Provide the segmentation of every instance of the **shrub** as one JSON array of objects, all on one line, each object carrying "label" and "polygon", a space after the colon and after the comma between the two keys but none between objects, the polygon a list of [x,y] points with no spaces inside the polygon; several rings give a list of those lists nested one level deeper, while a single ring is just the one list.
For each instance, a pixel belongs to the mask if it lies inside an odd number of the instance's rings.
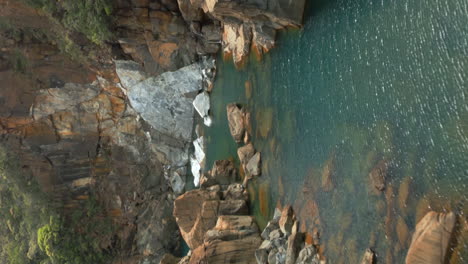
[{"label": "shrub", "polygon": [[112,10],[112,6],[108,0],[67,0],[63,2],[63,7],[65,11],[62,22],[68,28],[70,28],[82,33],[88,37],[91,41],[97,44],[100,44],[111,38],[112,35],[109,29],[109,21]]},{"label": "shrub", "polygon": [[11,57],[11,64],[13,67],[13,71],[25,74],[27,71],[28,66],[28,62],[26,58],[22,52],[18,49],[16,49]]},{"label": "shrub", "polygon": [[25,264],[39,263],[44,264],[86,264],[91,263],[95,264],[104,263],[111,255],[100,248],[99,243],[100,239],[113,231],[111,220],[98,214],[103,211],[96,199],[91,196],[82,207],[63,215],[62,206],[51,207],[51,201],[41,190],[38,184],[31,175],[22,172],[16,158],[0,146],[0,222],[6,224],[0,225],[0,263]]},{"label": "shrub", "polygon": [[51,18],[60,22],[67,28],[71,30],[75,30],[85,35],[88,39],[97,44],[101,44],[112,37],[112,34],[109,28],[110,27],[112,8],[112,0],[63,0],[59,1],[53,0],[24,0],[26,3],[35,8],[42,9],[51,16]]}]

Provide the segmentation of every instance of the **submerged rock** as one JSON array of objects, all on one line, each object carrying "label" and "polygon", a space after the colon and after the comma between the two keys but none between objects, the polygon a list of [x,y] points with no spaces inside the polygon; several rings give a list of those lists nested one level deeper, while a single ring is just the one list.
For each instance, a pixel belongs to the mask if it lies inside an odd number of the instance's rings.
[{"label": "submerged rock", "polygon": [[425,215],[423,219],[416,225],[416,229],[413,235],[411,244],[406,257],[406,264],[441,264],[445,263],[446,256],[449,244],[456,221],[456,217],[453,212],[447,213],[439,213],[432,211]]},{"label": "submerged rock", "polygon": [[398,193],[398,202],[400,209],[402,212],[406,212],[407,211],[407,207],[409,196],[411,189],[411,179],[410,177],[406,177],[401,181]]},{"label": "submerged rock", "polygon": [[407,245],[407,241],[409,236],[409,232],[408,227],[405,221],[402,217],[398,217],[397,223],[396,226],[396,231],[398,239],[399,242],[401,247],[406,247]]},{"label": "submerged rock", "polygon": [[380,160],[374,167],[369,174],[369,177],[372,189],[377,193],[378,193],[382,192],[385,188],[386,179],[388,170],[388,161],[386,160]]},{"label": "submerged rock", "polygon": [[251,98],[252,94],[252,82],[250,80],[246,80],[244,85],[245,89],[245,95],[248,100]]},{"label": "submerged rock", "polygon": [[228,119],[230,132],[234,139],[237,143],[241,143],[244,137],[245,129],[244,115],[244,111],[240,108],[234,103],[230,103],[232,104],[228,104],[226,108],[227,112],[227,117]]},{"label": "submerged rock", "polygon": [[272,128],[273,124],[273,108],[269,107],[268,108],[260,109],[256,114],[255,118],[256,118],[258,134],[263,138],[267,138]]},{"label": "submerged rock", "polygon": [[322,189],[327,192],[332,190],[334,188],[335,160],[335,156],[333,153],[330,158],[327,161],[323,169],[322,174]]}]

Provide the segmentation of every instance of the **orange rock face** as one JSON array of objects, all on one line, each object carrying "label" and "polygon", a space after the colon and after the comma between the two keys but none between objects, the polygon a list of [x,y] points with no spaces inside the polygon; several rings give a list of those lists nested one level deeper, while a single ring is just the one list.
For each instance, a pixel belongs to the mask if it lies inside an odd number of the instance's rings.
[{"label": "orange rock face", "polygon": [[174,203],[174,217],[175,217],[180,230],[181,234],[191,249],[195,249],[203,243],[203,238],[206,232],[215,226],[217,219],[217,214],[216,216],[219,201],[219,197],[216,193],[200,190],[196,190],[185,193],[177,198]]},{"label": "orange rock face", "polygon": [[425,215],[423,219],[417,224],[416,229],[413,235],[411,245],[408,251],[406,259],[406,264],[440,264],[445,263],[446,255],[449,243],[456,221],[456,217],[453,212],[447,213],[439,213],[432,211]]}]

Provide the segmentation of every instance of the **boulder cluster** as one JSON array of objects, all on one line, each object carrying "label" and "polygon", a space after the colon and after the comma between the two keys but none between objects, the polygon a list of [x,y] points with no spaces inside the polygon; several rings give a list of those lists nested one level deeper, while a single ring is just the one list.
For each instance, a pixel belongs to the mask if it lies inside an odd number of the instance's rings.
[{"label": "boulder cluster", "polygon": [[[263,241],[260,246],[255,252],[255,256],[258,264],[322,264],[327,263],[325,258],[319,254],[319,233],[314,234],[313,241],[306,240],[306,234],[299,231],[299,222],[291,206],[286,206],[280,211],[277,207],[273,218],[267,225],[261,234]],[[371,249],[367,249],[361,260],[360,264],[371,264],[375,263],[375,257],[374,253]]]},{"label": "boulder cluster", "polygon": [[[228,104],[227,109],[229,125],[233,138],[239,143],[243,141],[248,144],[238,149],[241,168],[245,173],[244,184],[238,183],[240,179],[237,168],[232,160],[218,160],[214,162],[211,170],[206,173],[200,173],[200,166],[196,167],[198,175],[195,175],[195,185],[201,188],[183,193],[175,200],[173,213],[182,236],[190,249],[189,255],[181,259],[175,257],[171,255],[165,255],[160,264],[205,263],[256,263],[255,251],[260,245],[262,240],[259,234],[259,230],[253,216],[249,216],[248,195],[246,188],[247,180],[254,176],[260,175],[260,152],[256,152],[248,136],[250,115],[245,109],[235,104]],[[203,136],[196,138],[194,143],[195,153],[192,159],[192,164],[199,160],[204,160],[205,156],[203,149]]]},{"label": "boulder cluster", "polygon": [[182,259],[170,257],[165,257],[161,263],[167,264],[174,263],[256,263],[254,253],[255,249],[260,245],[261,241],[258,228],[253,217],[249,215],[247,191],[242,184],[236,183],[238,179],[237,171],[232,161],[221,160],[216,161],[210,173],[202,179],[200,188],[187,192],[176,199],[174,203],[174,215],[182,236],[190,249],[189,255]]},{"label": "boulder cluster", "polygon": [[267,225],[261,234],[263,241],[259,248],[255,251],[255,256],[258,264],[301,264],[310,263],[317,264],[321,263],[316,247],[314,245],[305,243],[305,234],[298,231],[298,222],[291,206],[287,206],[281,211],[276,209],[274,217]]},{"label": "boulder cluster", "polygon": [[261,173],[261,153],[256,151],[253,145],[250,141],[250,134],[252,130],[250,123],[250,113],[246,111],[246,109],[234,103],[232,103],[227,105],[226,109],[230,132],[232,136],[236,143],[240,144],[244,143],[245,145],[238,148],[237,153],[240,161],[241,167],[245,175],[244,180],[244,186],[246,186],[248,180],[249,180],[254,176],[259,176]]},{"label": "boulder cluster", "polygon": [[[258,1],[222,0],[178,0],[179,7],[183,17],[190,26],[190,28],[194,34],[203,40],[200,50],[215,51],[217,47],[214,43],[222,43],[222,48],[225,55],[232,57],[236,65],[241,65],[249,53],[252,48],[259,57],[273,48],[275,44],[276,30],[282,29],[286,27],[299,27],[302,23],[302,19],[304,10],[305,0],[288,1],[280,0],[269,1],[263,0]],[[213,24],[207,25],[203,22],[207,16],[213,21]]]}]

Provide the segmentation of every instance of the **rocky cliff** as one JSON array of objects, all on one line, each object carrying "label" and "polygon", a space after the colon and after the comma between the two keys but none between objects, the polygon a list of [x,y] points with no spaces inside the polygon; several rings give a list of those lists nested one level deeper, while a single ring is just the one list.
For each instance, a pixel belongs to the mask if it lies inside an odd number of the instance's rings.
[{"label": "rocky cliff", "polygon": [[205,73],[214,67],[213,60],[200,58],[217,53],[221,44],[225,52],[232,54],[236,63],[241,63],[250,49],[250,42],[260,53],[268,50],[274,45],[274,31],[284,26],[300,26],[304,1],[253,1],[123,0],[114,1],[112,30],[115,35],[107,42],[97,45],[79,33],[65,28],[43,11],[32,8],[22,1],[0,0],[0,131],[2,144],[20,156],[22,165],[32,173],[46,191],[66,208],[79,208],[85,198],[92,194],[97,196],[105,211],[118,227],[109,244],[119,255],[121,263],[158,263],[164,253],[177,251],[181,237],[172,214],[175,197],[184,191],[195,114],[192,104],[196,95],[213,82]]}]

